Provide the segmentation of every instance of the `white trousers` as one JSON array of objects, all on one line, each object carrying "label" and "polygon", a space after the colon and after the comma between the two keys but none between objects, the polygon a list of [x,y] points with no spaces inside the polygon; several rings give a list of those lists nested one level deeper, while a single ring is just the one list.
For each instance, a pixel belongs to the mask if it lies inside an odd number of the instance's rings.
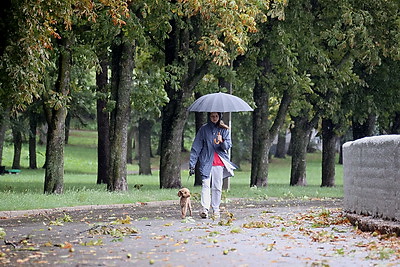
[{"label": "white trousers", "polygon": [[214,213],[219,212],[219,207],[220,207],[222,191],[223,181],[223,166],[212,166],[211,174],[207,179],[203,179],[202,182],[201,199],[201,203],[202,207],[208,210],[211,206]]}]

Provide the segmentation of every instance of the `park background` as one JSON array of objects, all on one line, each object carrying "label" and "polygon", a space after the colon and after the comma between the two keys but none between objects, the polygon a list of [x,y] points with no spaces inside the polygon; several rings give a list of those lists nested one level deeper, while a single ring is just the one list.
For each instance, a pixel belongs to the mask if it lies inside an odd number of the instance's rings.
[{"label": "park background", "polygon": [[[35,2],[10,0],[0,9],[1,54],[0,77],[1,89],[0,148],[1,164],[8,170],[22,170],[19,174],[1,176],[2,204],[10,209],[38,208],[57,205],[99,204],[107,200],[123,203],[174,198],[176,189],[185,186],[198,190],[199,174],[187,180],[187,172],[182,168],[196,130],[207,120],[204,113],[188,113],[187,108],[197,97],[219,91],[234,94],[244,99],[254,108],[253,112],[226,114],[223,119],[231,124],[233,144],[232,160],[240,166],[227,193],[231,197],[342,197],[341,146],[344,142],[380,134],[398,134],[400,127],[399,86],[399,1],[304,1],[142,1],[61,1]],[[322,144],[321,152],[313,151],[310,141],[315,130]],[[290,143],[278,142],[291,134]]]}]

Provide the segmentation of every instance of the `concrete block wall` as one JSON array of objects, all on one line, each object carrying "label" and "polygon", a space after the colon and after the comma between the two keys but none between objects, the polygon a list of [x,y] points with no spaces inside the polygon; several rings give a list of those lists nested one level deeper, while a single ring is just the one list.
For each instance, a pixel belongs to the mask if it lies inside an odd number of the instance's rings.
[{"label": "concrete block wall", "polygon": [[344,193],[344,208],[346,212],[372,216],[387,219],[400,221],[400,135],[384,135],[364,138],[354,141],[345,143],[343,147]]}]

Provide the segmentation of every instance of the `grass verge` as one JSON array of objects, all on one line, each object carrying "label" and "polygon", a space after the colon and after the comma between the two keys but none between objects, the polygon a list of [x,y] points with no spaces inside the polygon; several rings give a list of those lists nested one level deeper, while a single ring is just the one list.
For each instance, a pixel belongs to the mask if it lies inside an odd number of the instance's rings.
[{"label": "grass verge", "polygon": [[[28,163],[27,146],[23,148],[23,156],[21,160],[22,170],[20,174],[8,174],[0,176],[0,195],[1,203],[0,210],[21,210],[91,205],[125,204],[130,203],[169,200],[177,200],[177,189],[159,189],[159,173],[156,169],[150,176],[137,175],[138,168],[137,163],[128,166],[128,178],[129,190],[125,192],[108,192],[105,185],[96,185],[97,175],[96,144],[93,140],[95,134],[76,131],[70,137],[70,144],[65,147],[65,163],[64,194],[58,195],[49,195],[43,194],[44,178],[44,169],[27,170]],[[264,188],[250,188],[250,164],[242,164],[241,169],[235,172],[235,177],[231,178],[230,190],[224,193],[224,198],[247,198],[257,200],[266,199],[270,197],[287,198],[343,198],[342,166],[336,165],[336,186],[332,188],[321,188],[321,153],[308,154],[307,167],[307,186],[297,187],[289,186],[290,174],[290,158],[282,159],[272,159],[269,168],[268,186]],[[195,200],[199,198],[201,187],[193,187],[194,177],[188,178],[188,170],[182,170],[182,185],[189,188],[192,192]],[[12,152],[12,145],[6,145],[3,150],[3,165],[11,166]],[[38,146],[38,166],[44,165],[44,147]],[[154,157],[151,164],[157,169],[159,159]]]}]

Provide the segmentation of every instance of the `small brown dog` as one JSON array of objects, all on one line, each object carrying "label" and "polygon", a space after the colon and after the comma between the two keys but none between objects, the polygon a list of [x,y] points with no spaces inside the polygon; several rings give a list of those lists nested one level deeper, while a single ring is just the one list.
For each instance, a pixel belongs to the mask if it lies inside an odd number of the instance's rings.
[{"label": "small brown dog", "polygon": [[190,190],[187,188],[183,188],[178,191],[178,197],[180,197],[181,214],[181,218],[184,219],[186,216],[188,209],[189,211],[189,215],[192,216],[192,209],[190,197]]}]

